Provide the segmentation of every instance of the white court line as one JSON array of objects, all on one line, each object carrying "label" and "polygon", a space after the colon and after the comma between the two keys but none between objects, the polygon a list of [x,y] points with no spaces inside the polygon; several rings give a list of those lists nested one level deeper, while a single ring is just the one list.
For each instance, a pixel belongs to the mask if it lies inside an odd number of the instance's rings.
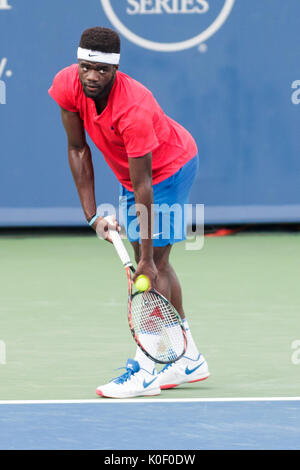
[{"label": "white court line", "polygon": [[67,400],[0,400],[0,405],[4,405],[49,404],[103,404],[112,403],[116,404],[123,403],[152,403],[150,404],[159,403],[196,403],[219,402],[247,402],[286,401],[300,401],[300,397],[238,397],[236,398],[195,398],[191,399],[187,398],[171,399],[147,399],[143,398],[121,399],[107,399],[101,398],[97,399]]}]

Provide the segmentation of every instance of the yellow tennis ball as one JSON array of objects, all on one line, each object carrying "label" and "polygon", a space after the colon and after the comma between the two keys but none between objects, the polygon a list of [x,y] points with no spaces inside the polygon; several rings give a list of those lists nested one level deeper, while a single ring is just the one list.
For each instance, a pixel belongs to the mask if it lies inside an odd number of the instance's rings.
[{"label": "yellow tennis ball", "polygon": [[150,285],[150,283],[148,277],[144,275],[139,275],[136,280],[135,283],[135,287],[140,291],[145,291],[149,289]]}]

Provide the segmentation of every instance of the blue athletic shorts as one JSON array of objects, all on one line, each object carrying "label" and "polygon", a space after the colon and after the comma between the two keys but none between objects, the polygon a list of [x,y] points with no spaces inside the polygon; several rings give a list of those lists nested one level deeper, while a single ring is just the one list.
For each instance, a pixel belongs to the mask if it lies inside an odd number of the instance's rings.
[{"label": "blue athletic shorts", "polygon": [[[173,175],[160,183],[153,185],[154,211],[153,246],[164,246],[178,242],[186,239],[187,219],[187,205],[189,201],[190,192],[198,170],[199,162],[198,154],[189,161],[178,171]],[[129,242],[140,241],[139,227],[135,207],[134,193],[120,185],[120,194],[119,203],[122,211],[123,221],[126,231]]]}]

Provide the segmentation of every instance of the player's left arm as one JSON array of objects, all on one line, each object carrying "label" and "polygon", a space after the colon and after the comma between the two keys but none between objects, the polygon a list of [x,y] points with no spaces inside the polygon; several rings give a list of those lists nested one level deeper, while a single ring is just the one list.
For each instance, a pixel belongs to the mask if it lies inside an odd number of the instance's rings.
[{"label": "player's left arm", "polygon": [[135,201],[140,228],[141,242],[141,253],[140,260],[134,277],[134,281],[138,275],[143,274],[149,278],[151,287],[155,287],[155,282],[157,275],[157,270],[153,258],[153,247],[152,238],[153,228],[152,226],[154,218],[152,213],[153,211],[153,198],[152,175],[152,153],[150,152],[143,156],[128,159],[130,176],[134,192]]}]

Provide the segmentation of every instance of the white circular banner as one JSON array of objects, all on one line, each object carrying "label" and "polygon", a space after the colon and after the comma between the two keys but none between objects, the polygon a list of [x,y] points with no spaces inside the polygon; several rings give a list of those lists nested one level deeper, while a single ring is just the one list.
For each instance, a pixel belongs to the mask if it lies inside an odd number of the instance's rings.
[{"label": "white circular banner", "polygon": [[235,0],[225,0],[225,3],[218,16],[209,27],[197,35],[189,39],[183,41],[166,43],[164,42],[157,42],[146,39],[134,33],[123,24],[118,17],[112,7],[110,0],[100,0],[105,13],[112,24],[120,33],[130,41],[141,47],[152,50],[162,52],[170,52],[181,51],[196,46],[205,41],[217,32],[222,26],[232,10]]}]

